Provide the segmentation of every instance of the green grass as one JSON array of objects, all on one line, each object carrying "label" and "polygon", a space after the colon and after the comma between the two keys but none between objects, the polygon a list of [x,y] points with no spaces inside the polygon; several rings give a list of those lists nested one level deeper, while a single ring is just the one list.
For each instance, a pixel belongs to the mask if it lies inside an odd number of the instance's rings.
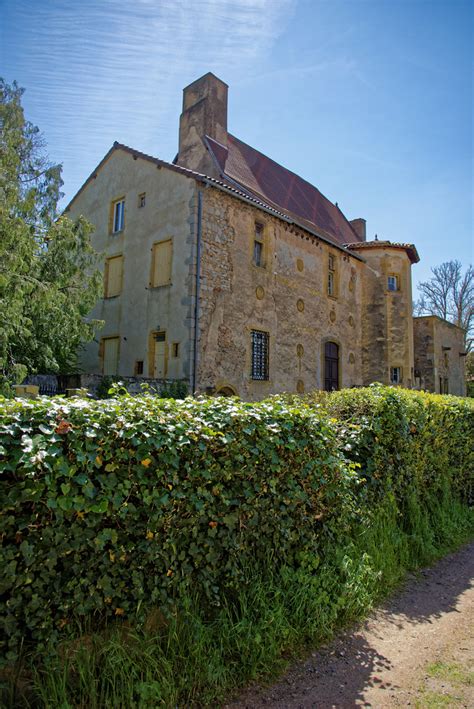
[{"label": "green grass", "polygon": [[441,679],[454,685],[462,685],[469,686],[474,685],[474,672],[466,670],[463,666],[457,663],[453,663],[438,661],[428,666],[426,670],[427,674],[431,677]]},{"label": "green grass", "polygon": [[[66,644],[46,660],[26,654],[16,677],[11,676],[4,681],[3,704],[8,707],[48,707],[100,709],[170,707],[215,704],[254,679],[269,680],[282,670],[287,662],[332,636],[338,627],[366,615],[375,602],[395,588],[409,571],[427,564],[471,538],[474,527],[472,511],[454,500],[446,490],[421,506],[416,498],[409,499],[402,518],[391,500],[349,540],[335,540],[324,549],[324,558],[308,558],[299,570],[285,568],[264,574],[249,570],[248,583],[226,598],[219,608],[209,608],[198,596],[185,599],[170,619],[157,622],[155,628],[146,632],[123,625],[92,632],[87,627],[82,630],[82,639]],[[426,706],[445,706],[434,701]]]},{"label": "green grass", "polygon": [[437,692],[427,691],[422,693],[422,696],[416,701],[415,705],[416,709],[441,709],[445,707],[459,707],[466,706],[462,703],[462,699],[449,694],[444,694]]}]

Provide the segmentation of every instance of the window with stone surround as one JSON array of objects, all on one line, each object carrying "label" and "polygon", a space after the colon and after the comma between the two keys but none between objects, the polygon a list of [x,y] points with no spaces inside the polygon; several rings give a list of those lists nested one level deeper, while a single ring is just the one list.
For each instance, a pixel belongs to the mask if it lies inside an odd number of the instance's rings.
[{"label": "window with stone surround", "polygon": [[264,225],[260,223],[256,222],[255,225],[254,237],[253,250],[253,262],[255,266],[261,267],[265,267],[264,258]]},{"label": "window with stone surround", "polygon": [[390,383],[393,384],[400,384],[402,380],[402,371],[401,367],[390,367]]},{"label": "window with stone surround", "polygon": [[118,296],[122,292],[123,276],[123,255],[117,255],[106,259],[104,273],[104,298],[110,298]]},{"label": "window with stone surround", "polygon": [[399,290],[399,280],[398,275],[394,274],[392,274],[387,276],[387,287],[388,291],[390,291],[394,292]]},{"label": "window with stone surround", "polygon": [[125,197],[122,197],[117,200],[115,200],[111,203],[110,216],[110,227],[109,231],[113,234],[121,232],[124,228],[125,208]]},{"label": "window with stone surround", "polygon": [[265,381],[269,379],[269,333],[263,331],[251,330],[251,379],[256,380]]},{"label": "window with stone surround", "polygon": [[156,287],[163,286],[171,284],[172,264],[172,239],[167,239],[169,240],[155,243],[152,249],[152,259],[151,270],[150,287]]},{"label": "window with stone surround", "polygon": [[328,256],[328,262],[327,285],[327,293],[330,297],[337,298],[337,264],[335,255],[330,253]]}]

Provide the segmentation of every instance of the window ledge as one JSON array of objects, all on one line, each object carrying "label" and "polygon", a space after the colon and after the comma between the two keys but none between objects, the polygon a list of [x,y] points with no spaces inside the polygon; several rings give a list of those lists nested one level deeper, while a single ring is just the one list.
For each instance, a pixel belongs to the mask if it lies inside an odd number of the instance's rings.
[{"label": "window ledge", "polygon": [[152,291],[156,291],[160,289],[169,287],[173,285],[173,283],[172,282],[168,282],[170,283],[162,284],[155,286],[150,284],[148,288],[148,289]]}]

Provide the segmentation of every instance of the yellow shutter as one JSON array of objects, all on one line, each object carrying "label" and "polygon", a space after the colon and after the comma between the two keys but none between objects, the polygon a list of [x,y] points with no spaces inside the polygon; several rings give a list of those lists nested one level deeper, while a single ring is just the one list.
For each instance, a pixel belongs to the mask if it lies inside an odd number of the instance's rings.
[{"label": "yellow shutter", "polygon": [[119,341],[119,337],[107,338],[103,340],[103,375],[116,375],[118,371]]},{"label": "yellow shutter", "polygon": [[153,262],[152,285],[154,287],[170,284],[171,280],[172,252],[172,240],[168,240],[154,245],[153,256]]},{"label": "yellow shutter", "polygon": [[106,290],[105,297],[111,297],[119,295],[122,289],[123,267],[123,256],[117,256],[112,258],[107,259],[105,275],[106,279]]}]

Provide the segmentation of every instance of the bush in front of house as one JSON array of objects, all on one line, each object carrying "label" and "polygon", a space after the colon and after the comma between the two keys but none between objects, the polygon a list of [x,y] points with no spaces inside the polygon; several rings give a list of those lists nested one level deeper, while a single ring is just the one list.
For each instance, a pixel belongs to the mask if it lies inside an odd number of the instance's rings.
[{"label": "bush in front of house", "polygon": [[[192,678],[192,660],[180,686],[174,679],[164,700],[164,678],[153,701],[192,701],[198,696],[210,701],[233,682],[258,675],[297,646],[327,636],[337,624],[364,612],[382,592],[393,586],[407,570],[427,562],[469,537],[473,528],[468,503],[472,494],[474,406],[466,400],[376,386],[311,397],[276,397],[255,405],[231,399],[165,400],[150,396],[123,396],[102,401],[76,399],[0,400],[0,450],[3,510],[1,523],[3,657],[7,664],[15,661],[21,648],[33,648],[43,658],[86,626],[95,630],[126,621],[129,628],[150,627],[150,618],[159,617],[160,668],[165,663],[174,678],[179,672],[168,667],[172,643],[177,641],[176,662],[203,642],[199,655],[216,652],[218,671],[194,658],[208,678]],[[111,703],[141,701],[135,690],[125,699],[112,695]],[[176,623],[184,617],[189,620],[177,630]]]}]

